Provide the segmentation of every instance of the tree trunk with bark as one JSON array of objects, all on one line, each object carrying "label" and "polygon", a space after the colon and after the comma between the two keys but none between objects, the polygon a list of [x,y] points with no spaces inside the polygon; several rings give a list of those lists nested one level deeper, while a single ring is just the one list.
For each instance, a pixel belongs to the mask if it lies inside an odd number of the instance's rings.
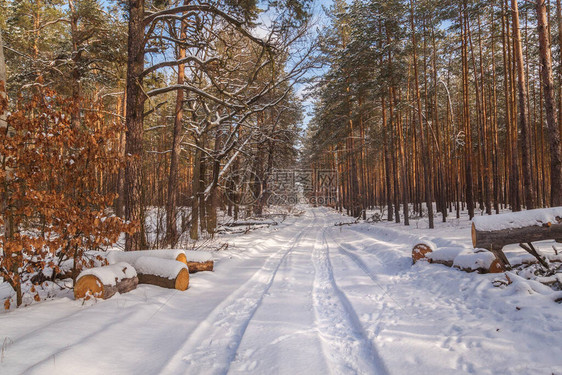
[{"label": "tree trunk with bark", "polygon": [[[181,141],[183,113],[184,90],[177,90],[176,95],[176,99],[174,123],[172,139],[172,145],[170,159],[170,169],[168,179],[167,199],[166,210],[166,233],[167,243],[173,247],[176,243],[178,239],[176,215],[178,184],[179,158],[181,151]],[[178,68],[177,85],[183,85],[185,78],[185,64],[179,64]],[[186,50],[184,46],[178,45],[178,59],[184,59],[186,56]],[[187,26],[186,21],[182,21],[180,36],[182,40],[186,38],[186,30]]]},{"label": "tree trunk with bark", "polygon": [[127,157],[125,172],[125,218],[132,222],[136,222],[140,227],[135,233],[126,235],[125,251],[138,250],[146,246],[142,218],[143,205],[142,198],[142,182],[141,178],[142,170],[143,136],[144,105],[146,98],[142,85],[142,75],[144,67],[144,27],[143,20],[145,4],[144,0],[129,0],[129,26],[126,94],[127,99],[126,108],[126,140],[125,153]]},{"label": "tree trunk with bark", "polygon": [[550,143],[551,175],[551,206],[562,206],[562,154],[560,142],[560,131],[557,124],[555,114],[555,107],[554,88],[550,39],[548,31],[548,18],[545,0],[536,0],[537,26],[539,37],[539,56],[541,68],[541,84],[543,88],[544,96],[544,105],[547,123],[548,135]]},{"label": "tree trunk with bark", "polygon": [[523,182],[526,208],[530,209],[534,208],[534,190],[531,176],[530,153],[530,147],[529,140],[530,134],[528,121],[527,90],[526,79],[524,69],[523,53],[521,43],[521,39],[518,4],[516,0],[511,0],[511,8],[513,16],[513,35],[514,51],[516,63],[518,80],[519,116],[519,127],[521,130],[521,140],[523,176]]}]

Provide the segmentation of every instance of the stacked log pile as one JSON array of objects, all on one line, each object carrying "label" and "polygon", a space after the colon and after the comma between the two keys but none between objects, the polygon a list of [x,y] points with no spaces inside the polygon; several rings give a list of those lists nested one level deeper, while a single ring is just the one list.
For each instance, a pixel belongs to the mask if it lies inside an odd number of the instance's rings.
[{"label": "stacked log pile", "polygon": [[211,252],[171,249],[167,250],[150,250],[125,252],[121,251],[110,251],[107,256],[107,260],[110,266],[92,268],[84,271],[79,276],[74,291],[75,299],[93,297],[105,299],[109,298],[118,292],[124,293],[136,288],[137,284],[149,284],[161,287],[183,291],[187,290],[189,286],[189,273],[204,271],[213,271],[214,263]]}]

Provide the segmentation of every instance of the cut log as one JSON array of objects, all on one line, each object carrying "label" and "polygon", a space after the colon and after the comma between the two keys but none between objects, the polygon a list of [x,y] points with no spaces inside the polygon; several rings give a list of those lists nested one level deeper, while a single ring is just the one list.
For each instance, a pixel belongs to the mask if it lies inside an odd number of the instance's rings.
[{"label": "cut log", "polygon": [[454,260],[453,267],[457,268],[466,272],[491,273],[500,273],[505,271],[505,269],[498,258],[491,252],[484,249],[476,249],[475,252],[468,251],[460,253]]},{"label": "cut log", "polygon": [[436,249],[431,244],[425,243],[421,243],[414,246],[412,254],[414,261],[418,261],[424,259],[431,263],[441,264],[449,267],[453,267],[467,272],[494,273],[502,272],[505,270],[502,266],[500,261],[496,258],[494,254],[484,249],[472,249],[460,247],[447,247]]},{"label": "cut log", "polygon": [[436,245],[434,244],[430,241],[422,241],[414,246],[412,250],[412,258],[414,265],[417,261],[424,260],[429,261],[427,254],[428,254],[436,250]]},{"label": "cut log", "polygon": [[211,261],[201,262],[192,262],[188,261],[187,264],[188,270],[189,268],[189,273],[195,273],[203,271],[213,271],[214,267],[214,263],[211,259]]},{"label": "cut log", "polygon": [[460,247],[446,247],[444,248],[440,248],[428,254],[427,257],[430,262],[444,265],[452,268],[455,259],[458,255],[467,250],[466,248]]},{"label": "cut log", "polygon": [[136,288],[139,281],[135,270],[129,263],[121,262],[113,265],[88,269],[80,273],[74,288],[74,293],[75,299],[86,298],[90,296],[98,298],[107,299],[117,293],[125,293]]},{"label": "cut log", "polygon": [[486,216],[474,217],[472,225],[472,240],[474,248],[483,248],[491,251],[496,254],[499,259],[505,266],[509,266],[509,262],[502,250],[504,246],[511,244],[528,243],[536,241],[549,240],[554,240],[562,238],[562,207],[531,210],[490,216]]},{"label": "cut log", "polygon": [[204,251],[199,251],[185,250],[184,252],[186,259],[187,266],[189,270],[189,273],[194,273],[202,271],[213,271],[214,267],[214,262],[212,259],[212,253]]},{"label": "cut log", "polygon": [[107,256],[107,259],[110,264],[113,264],[119,262],[127,262],[134,265],[137,259],[141,257],[153,257],[171,260],[175,260],[187,264],[186,254],[183,250],[177,249],[163,249],[159,250],[150,250],[130,251],[126,252],[122,251],[110,251]]},{"label": "cut log", "polygon": [[139,284],[149,284],[171,289],[176,289],[182,291],[188,290],[189,282],[189,271],[187,266],[175,260],[166,259],[151,257],[141,257],[136,260],[134,264],[138,274]]}]

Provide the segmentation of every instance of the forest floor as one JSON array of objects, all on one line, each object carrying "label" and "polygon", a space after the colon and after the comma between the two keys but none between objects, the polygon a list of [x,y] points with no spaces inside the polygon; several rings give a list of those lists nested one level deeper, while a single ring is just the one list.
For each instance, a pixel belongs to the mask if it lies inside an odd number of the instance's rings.
[{"label": "forest floor", "polygon": [[[351,219],[327,208],[308,208],[300,217],[290,217],[281,224],[243,234],[221,236],[230,246],[216,253],[215,271],[193,274],[186,293],[142,284],[134,291],[103,301],[75,301],[70,298],[57,298],[0,315],[0,374],[7,374],[260,374],[460,374],[562,374],[562,306],[554,302],[555,292],[549,293],[522,281],[497,288],[492,283],[504,274],[475,274],[424,262],[411,265],[411,247],[421,238],[430,239],[439,246],[470,246],[470,222],[465,218],[437,224],[437,230],[424,229],[426,219],[412,220],[410,227],[389,223],[334,225]],[[508,248],[507,257],[520,256],[520,250]]]}]

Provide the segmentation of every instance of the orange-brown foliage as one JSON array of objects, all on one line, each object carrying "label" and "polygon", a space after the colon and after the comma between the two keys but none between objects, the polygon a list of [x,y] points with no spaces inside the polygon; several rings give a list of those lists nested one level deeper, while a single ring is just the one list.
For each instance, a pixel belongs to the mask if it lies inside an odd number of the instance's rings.
[{"label": "orange-brown foliage", "polygon": [[[27,102],[19,102],[16,109],[8,118],[9,131],[0,135],[0,152],[2,163],[0,170],[0,194],[5,195],[7,204],[4,217],[11,217],[14,224],[14,235],[0,235],[0,244],[5,254],[0,259],[0,275],[16,289],[21,287],[23,273],[40,272],[45,267],[53,268],[53,274],[59,272],[58,267],[64,260],[74,259],[74,278],[87,260],[83,259],[84,250],[99,248],[116,242],[121,232],[134,230],[134,226],[109,213],[107,208],[111,206],[115,196],[99,190],[96,177],[99,172],[116,173],[122,162],[117,149],[113,146],[121,124],[104,122],[101,112],[86,112],[79,127],[71,125],[72,101],[60,99],[53,92],[43,89]],[[6,106],[0,103],[0,110]]]}]

